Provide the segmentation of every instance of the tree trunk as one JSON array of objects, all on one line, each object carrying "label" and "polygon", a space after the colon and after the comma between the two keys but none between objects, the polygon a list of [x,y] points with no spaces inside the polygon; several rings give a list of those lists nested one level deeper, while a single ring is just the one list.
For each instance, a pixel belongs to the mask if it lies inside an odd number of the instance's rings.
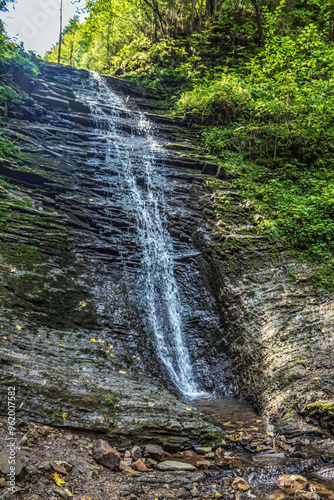
[{"label": "tree trunk", "polygon": [[252,2],[255,12],[257,25],[258,31],[258,41],[259,45],[263,45],[263,27],[262,10],[260,2],[260,0],[252,0]]},{"label": "tree trunk", "polygon": [[62,16],[63,4],[63,0],[60,0],[60,26],[59,39],[58,56],[58,64],[60,64],[61,58],[61,54],[62,36]]},{"label": "tree trunk", "polygon": [[190,14],[189,25],[189,30],[190,34],[193,33],[194,27],[195,11],[197,0],[192,0],[191,15]]}]

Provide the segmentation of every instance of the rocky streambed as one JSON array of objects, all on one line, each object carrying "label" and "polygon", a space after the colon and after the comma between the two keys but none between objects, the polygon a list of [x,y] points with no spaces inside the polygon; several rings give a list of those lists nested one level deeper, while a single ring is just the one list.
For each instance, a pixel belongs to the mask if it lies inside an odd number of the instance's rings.
[{"label": "rocky streambed", "polygon": [[[321,498],[332,498],[333,452],[333,313],[331,294],[313,286],[311,265],[297,262],[281,244],[263,239],[253,230],[257,215],[249,202],[234,191],[222,167],[199,154],[192,142],[199,130],[183,121],[155,114],[160,109],[139,86],[106,76],[103,81],[115,94],[115,103],[100,102],[97,118],[93,100],[87,98],[97,84],[85,70],[48,65],[39,81],[16,74],[16,85],[32,99],[24,106],[10,111],[3,133],[18,149],[11,160],[0,160],[1,189],[0,266],[1,415],[8,414],[8,387],[16,387],[18,458],[26,466],[23,476],[18,477],[18,498],[65,498],[65,488],[77,499],[132,498],[254,498],[283,499],[296,495],[275,484],[279,476],[300,474],[307,478],[302,498],[312,498],[312,488],[318,491]],[[264,422],[248,408],[236,405],[231,399],[198,402],[182,396],[167,364],[160,361],[166,347],[157,350],[157,337],[147,315],[147,279],[142,279],[148,233],[141,237],[135,207],[129,193],[159,191],[163,182],[163,194],[157,205],[163,216],[163,227],[169,234],[174,277],[178,290],[184,340],[187,352],[181,359],[190,362],[195,387],[207,395],[244,397],[263,414]],[[152,444],[164,447],[161,463],[172,461],[191,464],[194,471],[134,470],[131,449],[138,445],[145,460],[145,446]],[[101,437],[120,454],[120,463],[113,472],[94,459],[93,443]],[[242,477],[250,487],[245,490],[233,488],[233,480]],[[159,179],[156,186],[147,172],[153,160]],[[131,167],[132,185],[121,178],[123,168]],[[6,453],[6,420],[2,420],[2,451]],[[164,319],[168,317],[163,301],[154,305]],[[132,471],[124,475],[120,465],[126,458]],[[204,456],[197,452],[199,446],[209,447]],[[178,366],[177,360],[168,352],[166,359]],[[153,285],[163,293],[162,278]],[[51,465],[57,462],[64,468],[61,473]],[[313,472],[326,468],[327,472],[312,477]],[[54,473],[66,482],[56,485]]]}]

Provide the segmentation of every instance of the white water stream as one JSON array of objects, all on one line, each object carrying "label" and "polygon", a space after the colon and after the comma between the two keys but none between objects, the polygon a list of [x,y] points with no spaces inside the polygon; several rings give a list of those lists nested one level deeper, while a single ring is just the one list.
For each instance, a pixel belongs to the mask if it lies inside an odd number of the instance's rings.
[{"label": "white water stream", "polygon": [[[130,216],[136,219],[138,245],[141,251],[141,273],[138,277],[142,306],[148,328],[154,335],[157,353],[173,382],[183,395],[191,398],[205,395],[199,389],[195,380],[182,326],[182,306],[174,269],[174,253],[172,240],[166,228],[166,212],[164,198],[165,179],[157,167],[157,160],[161,160],[165,153],[154,137],[151,125],[144,115],[131,112],[122,98],[112,92],[97,74],[91,73],[88,88],[83,89],[79,97],[88,104],[95,118],[96,130],[106,150],[105,161],[107,167],[117,171],[118,183],[122,198]],[[131,124],[131,134],[124,134],[124,124],[128,129]],[[130,114],[132,119],[123,117]]]}]

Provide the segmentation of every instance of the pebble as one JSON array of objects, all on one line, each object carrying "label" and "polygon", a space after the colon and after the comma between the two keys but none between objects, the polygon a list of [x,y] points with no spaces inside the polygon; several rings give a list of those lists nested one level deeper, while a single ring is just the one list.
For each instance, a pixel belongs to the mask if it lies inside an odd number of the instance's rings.
[{"label": "pebble", "polygon": [[199,490],[195,487],[193,487],[190,491],[191,494],[193,498],[199,497],[200,495]]},{"label": "pebble", "polygon": [[0,487],[3,488],[5,486],[6,482],[4,478],[0,478]]}]

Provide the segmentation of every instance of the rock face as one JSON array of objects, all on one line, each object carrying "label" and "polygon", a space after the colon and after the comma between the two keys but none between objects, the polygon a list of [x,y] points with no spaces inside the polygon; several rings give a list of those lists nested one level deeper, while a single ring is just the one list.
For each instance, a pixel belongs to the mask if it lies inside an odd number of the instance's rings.
[{"label": "rock face", "polygon": [[[17,416],[51,424],[90,429],[106,433],[111,443],[125,445],[151,442],[180,446],[202,443],[212,444],[217,438],[217,429],[196,411],[188,412],[185,405],[162,384],[169,380],[157,357],[155,346],[142,313],[140,279],[142,252],[136,238],[136,221],[124,202],[118,183],[117,163],[112,172],[106,162],[107,146],[96,134],[94,117],[76,95],[90,91],[89,73],[82,69],[46,67],[44,79],[31,84],[31,92],[36,98],[29,121],[8,123],[5,134],[9,141],[16,141],[24,159],[0,160],[0,173],[6,180],[6,192],[0,201],[1,219],[0,273],[1,277],[0,320],[1,328],[1,395],[0,412],[6,414],[7,387],[15,385],[21,406],[17,410]],[[214,301],[206,291],[202,280],[202,292],[198,287],[196,253],[191,237],[192,230],[200,222],[200,209],[193,213],[189,224],[187,206],[190,202],[189,189],[193,181],[202,186],[202,180],[179,168],[179,161],[174,153],[168,154],[163,167],[167,178],[166,202],[169,206],[170,219],[165,223],[173,234],[176,276],[182,285],[183,300],[188,304],[185,328],[189,334],[189,347],[205,341],[197,339],[197,331],[219,330]],[[136,144],[132,132],[140,120],[138,112],[117,108],[118,133],[129,138],[130,144]],[[146,96],[136,86],[109,78],[108,83],[141,101]],[[143,177],[139,161],[137,182]],[[105,111],[112,114],[114,110],[105,104]],[[172,123],[162,127],[178,128]]]},{"label": "rock face", "polygon": [[[217,429],[196,411],[190,411],[166,387],[176,392],[160,362],[142,310],[140,271],[143,250],[138,243],[135,217],[122,198],[117,167],[110,169],[106,161],[116,154],[97,136],[94,116],[78,96],[92,85],[87,71],[50,65],[39,82],[22,80],[22,85],[36,99],[31,109],[14,110],[10,116],[25,122],[10,121],[5,128],[6,139],[16,142],[24,156],[10,161],[0,159],[0,175],[5,178],[4,194],[1,200],[0,293],[1,357],[0,413],[6,414],[7,387],[15,385],[22,405],[16,416],[53,424],[104,431],[111,443],[125,445],[155,443],[177,446],[218,443]],[[221,167],[198,155],[190,140],[198,133],[196,128],[184,129],[184,122],[154,115],[158,137],[156,147],[165,146],[165,154],[159,157],[158,166],[165,179],[166,226],[172,238],[175,273],[184,312],[183,324],[192,364],[199,386],[208,391],[237,393],[251,401],[277,423],[281,433],[291,437],[307,432],[314,433],[319,424],[333,431],[333,345],[331,341],[333,302],[331,296],[313,285],[309,277],[310,267],[297,261],[282,247],[255,236],[251,229],[255,216],[250,205],[236,193]],[[155,109],[143,90],[131,83],[106,77],[107,85],[132,101],[133,109],[103,107],[106,114],[117,117],[117,132],[129,138],[135,149],[140,141],[138,107]],[[145,189],[144,163],[138,162],[136,183]],[[230,201],[222,206],[220,199],[225,196]],[[210,192],[210,181],[215,183],[214,191]]]},{"label": "rock face", "polygon": [[289,437],[316,432],[319,426],[334,432],[334,387],[332,383],[334,375],[334,348],[332,340],[334,322],[333,309],[333,294],[317,287],[314,283],[312,265],[298,261],[278,242],[270,242],[254,231],[257,215],[250,202],[242,198],[239,192],[234,191],[232,183],[228,180],[209,179],[207,183],[212,193],[202,198],[203,213],[206,217],[206,226],[196,231],[195,238],[202,257],[202,270],[206,270],[208,282],[217,300],[224,333],[207,340],[215,344],[218,352],[227,352],[233,361],[232,369],[237,388],[237,393],[252,402],[277,424],[279,432]]}]

